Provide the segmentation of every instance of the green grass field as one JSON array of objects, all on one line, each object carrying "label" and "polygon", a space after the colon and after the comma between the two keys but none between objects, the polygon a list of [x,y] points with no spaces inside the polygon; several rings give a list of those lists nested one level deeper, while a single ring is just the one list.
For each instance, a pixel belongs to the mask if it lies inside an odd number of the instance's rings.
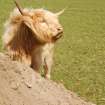
[{"label": "green grass field", "polygon": [[[20,0],[21,5],[24,7],[44,8],[50,10],[54,12],[56,12],[66,7],[67,7],[66,11],[65,12],[60,18],[61,23],[64,27],[64,35],[62,39],[57,43],[55,51],[55,55],[54,59],[55,61],[52,72],[52,79],[58,82],[62,83],[69,89],[75,92],[86,100],[92,101],[98,105],[105,105],[105,1],[103,0]],[[8,18],[10,12],[15,6],[13,2],[13,0],[0,0],[0,38],[3,34],[3,25],[4,21]],[[0,47],[2,52],[2,44],[0,41]]]}]

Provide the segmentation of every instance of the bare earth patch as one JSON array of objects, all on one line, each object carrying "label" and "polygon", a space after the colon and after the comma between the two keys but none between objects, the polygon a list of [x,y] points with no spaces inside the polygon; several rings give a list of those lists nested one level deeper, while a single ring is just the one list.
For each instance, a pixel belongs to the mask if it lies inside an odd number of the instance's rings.
[{"label": "bare earth patch", "polygon": [[61,85],[54,82],[50,80],[47,80],[43,78],[38,74],[31,69],[31,68],[26,65],[24,65],[15,61],[11,61],[8,56],[4,55],[5,54],[0,53],[0,105],[96,105],[88,102],[86,102],[78,97],[76,94],[67,90]]}]

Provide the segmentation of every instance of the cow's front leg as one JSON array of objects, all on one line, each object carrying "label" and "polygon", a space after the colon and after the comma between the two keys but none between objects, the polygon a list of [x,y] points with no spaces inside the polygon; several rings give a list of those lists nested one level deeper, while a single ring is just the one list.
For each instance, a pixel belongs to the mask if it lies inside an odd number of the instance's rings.
[{"label": "cow's front leg", "polygon": [[39,73],[40,72],[40,68],[42,63],[41,53],[40,52],[36,52],[32,54],[32,57],[31,66],[35,71]]},{"label": "cow's front leg", "polygon": [[51,78],[50,74],[51,76],[51,70],[53,62],[53,56],[54,55],[50,54],[48,56],[44,58],[44,69],[45,75],[44,73],[45,78],[50,79]]}]

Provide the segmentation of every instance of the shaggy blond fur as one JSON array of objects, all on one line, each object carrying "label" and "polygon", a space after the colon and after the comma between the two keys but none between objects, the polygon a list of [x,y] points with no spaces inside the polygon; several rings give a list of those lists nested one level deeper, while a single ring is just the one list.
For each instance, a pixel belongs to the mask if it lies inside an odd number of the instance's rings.
[{"label": "shaggy blond fur", "polygon": [[19,9],[14,9],[14,10],[11,14],[9,20],[6,22],[5,27],[5,32],[3,36],[3,39],[4,47],[7,49],[10,56],[13,60],[17,60],[23,63],[30,65],[35,71],[39,72],[40,66],[43,64],[45,71],[45,76],[46,78],[50,78],[51,67],[53,62],[53,49],[55,41],[61,37],[61,34],[63,30],[58,20],[58,15],[43,9],[23,9],[23,11],[25,15],[23,17],[18,10]]}]

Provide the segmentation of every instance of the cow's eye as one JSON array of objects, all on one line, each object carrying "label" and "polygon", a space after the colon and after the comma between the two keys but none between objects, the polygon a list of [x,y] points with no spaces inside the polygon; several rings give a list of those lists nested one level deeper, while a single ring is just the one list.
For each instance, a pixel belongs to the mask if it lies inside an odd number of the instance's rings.
[{"label": "cow's eye", "polygon": [[45,19],[42,19],[41,23],[42,21],[42,23],[46,23]]}]

